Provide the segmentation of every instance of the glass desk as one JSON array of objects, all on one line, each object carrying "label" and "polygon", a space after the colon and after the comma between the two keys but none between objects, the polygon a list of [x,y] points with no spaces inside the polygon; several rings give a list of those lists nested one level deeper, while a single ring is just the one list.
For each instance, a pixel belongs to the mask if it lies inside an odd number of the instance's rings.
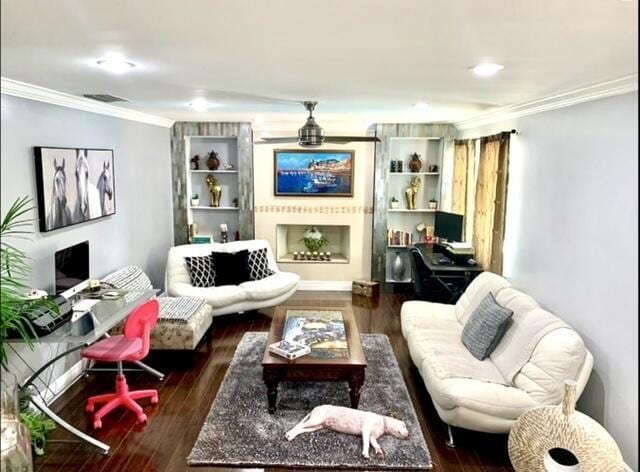
[{"label": "glass desk", "polygon": [[[20,388],[31,393],[31,402],[46,415],[59,425],[77,437],[102,450],[104,454],[108,453],[110,446],[97,440],[72,426],[52,411],[46,403],[30,385],[47,369],[56,362],[70,354],[109,336],[107,332],[120,323],[139,305],[155,296],[160,291],[156,290],[133,291],[109,290],[115,292],[119,292],[122,296],[116,299],[95,299],[95,304],[84,314],[78,315],[74,314],[71,319],[50,334],[38,338],[35,343],[60,344],[66,344],[67,348],[62,353],[48,360],[23,383]],[[134,364],[162,380],[165,375],[137,360]],[[72,302],[72,304],[92,299],[80,293]],[[19,339],[7,339],[7,343],[25,343]],[[98,370],[98,369],[85,369],[85,371]],[[99,369],[111,371],[116,369]]]}]

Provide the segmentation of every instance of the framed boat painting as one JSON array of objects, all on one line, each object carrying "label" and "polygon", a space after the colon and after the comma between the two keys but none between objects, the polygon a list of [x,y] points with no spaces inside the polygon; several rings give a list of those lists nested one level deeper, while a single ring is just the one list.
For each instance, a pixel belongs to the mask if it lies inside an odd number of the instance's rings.
[{"label": "framed boat painting", "polygon": [[275,149],[274,154],[274,195],[280,196],[353,197],[353,190],[354,150],[315,150]]},{"label": "framed boat painting", "polygon": [[40,231],[46,232],[105,217],[115,214],[115,187],[113,151],[108,149],[92,149],[35,147],[37,194]]}]

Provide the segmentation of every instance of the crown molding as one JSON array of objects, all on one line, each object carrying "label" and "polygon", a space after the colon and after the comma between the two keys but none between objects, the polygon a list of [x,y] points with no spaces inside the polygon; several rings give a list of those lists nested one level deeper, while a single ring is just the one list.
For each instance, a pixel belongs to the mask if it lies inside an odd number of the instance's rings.
[{"label": "crown molding", "polygon": [[474,128],[519,117],[567,107],[581,103],[631,92],[638,90],[638,74],[633,75],[565,92],[518,104],[501,107],[455,123],[456,128],[462,130]]},{"label": "crown molding", "polygon": [[171,127],[175,121],[163,117],[115,106],[85,98],[30,84],[3,77],[1,77],[0,88],[0,92],[4,94],[28,99],[65,107],[109,116],[164,127]]}]

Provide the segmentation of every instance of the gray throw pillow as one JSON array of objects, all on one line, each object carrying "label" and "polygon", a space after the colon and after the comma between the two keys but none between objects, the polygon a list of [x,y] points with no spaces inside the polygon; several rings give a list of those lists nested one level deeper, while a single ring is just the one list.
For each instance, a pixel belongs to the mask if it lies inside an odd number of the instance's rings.
[{"label": "gray throw pillow", "polygon": [[462,341],[465,346],[476,359],[483,360],[489,356],[497,346],[509,325],[513,311],[498,304],[492,294],[488,293],[481,302],[475,309],[470,316],[462,331]]}]

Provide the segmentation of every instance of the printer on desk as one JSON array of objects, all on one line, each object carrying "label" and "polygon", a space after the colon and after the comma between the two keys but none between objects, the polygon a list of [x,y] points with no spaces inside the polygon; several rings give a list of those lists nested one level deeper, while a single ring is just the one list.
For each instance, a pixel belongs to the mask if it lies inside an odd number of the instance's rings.
[{"label": "printer on desk", "polygon": [[[443,254],[457,265],[475,265],[474,257],[475,255],[474,249],[469,243],[461,242],[446,242],[440,244],[441,249]],[[473,260],[473,264],[469,262]]]}]

